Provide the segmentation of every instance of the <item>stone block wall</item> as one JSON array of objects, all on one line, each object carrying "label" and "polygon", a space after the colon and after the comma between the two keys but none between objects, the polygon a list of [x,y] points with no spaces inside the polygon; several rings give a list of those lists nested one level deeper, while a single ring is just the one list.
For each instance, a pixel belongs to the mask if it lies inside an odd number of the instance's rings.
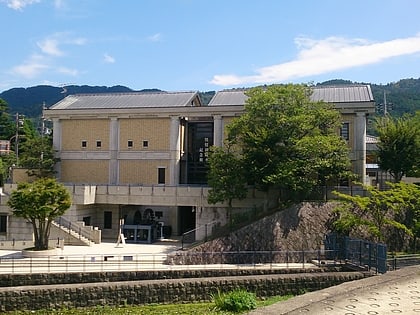
[{"label": "stone block wall", "polygon": [[[357,272],[326,272],[324,273],[280,274],[254,275],[250,276],[237,276],[206,278],[187,278],[156,280],[145,280],[110,282],[43,285],[11,287],[0,287],[0,312],[19,310],[54,309],[105,305],[109,306],[124,305],[139,305],[155,303],[163,304],[168,303],[184,303],[204,301],[209,301],[212,294],[218,291],[227,292],[239,288],[252,292],[261,297],[290,294],[299,294],[305,291],[313,291],[339,284],[348,281],[360,279],[367,275]],[[77,278],[77,274],[72,275]]]}]

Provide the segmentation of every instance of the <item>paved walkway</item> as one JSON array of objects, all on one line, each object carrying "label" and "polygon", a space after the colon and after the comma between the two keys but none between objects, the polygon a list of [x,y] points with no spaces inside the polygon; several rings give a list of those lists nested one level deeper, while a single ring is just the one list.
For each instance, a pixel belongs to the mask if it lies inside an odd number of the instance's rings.
[{"label": "paved walkway", "polygon": [[62,249],[57,249],[56,255],[42,258],[23,258],[21,251],[0,250],[0,274],[21,273],[39,273],[76,272],[80,271],[87,272],[122,271],[145,270],[171,270],[194,269],[200,270],[221,269],[285,269],[318,268],[313,263],[281,263],[248,265],[240,264],[215,264],[193,265],[174,265],[165,263],[167,255],[175,252],[181,249],[181,241],[174,239],[166,239],[150,244],[136,244],[130,243],[117,245],[115,242],[104,242],[100,244],[95,244],[91,246],[66,246]]},{"label": "paved walkway", "polygon": [[[131,243],[121,244],[117,244],[116,242],[106,241],[99,244],[94,244],[91,246],[66,246],[62,249],[57,249],[57,254],[64,256],[82,255],[101,254],[112,255],[135,254],[167,254],[181,248],[181,242],[176,239],[166,239],[164,240],[155,242],[151,244],[135,244]],[[7,250],[0,250],[0,257],[17,257],[21,256],[21,251]]]},{"label": "paved walkway", "polygon": [[420,314],[420,266],[406,267],[400,270],[389,272],[385,274],[346,283],[314,292],[307,293],[293,298],[267,307],[261,308],[249,313],[251,315],[272,315],[287,314],[291,315],[300,314],[323,315],[336,315],[340,314],[351,315],[356,315],[365,314],[369,315],[404,314]]}]

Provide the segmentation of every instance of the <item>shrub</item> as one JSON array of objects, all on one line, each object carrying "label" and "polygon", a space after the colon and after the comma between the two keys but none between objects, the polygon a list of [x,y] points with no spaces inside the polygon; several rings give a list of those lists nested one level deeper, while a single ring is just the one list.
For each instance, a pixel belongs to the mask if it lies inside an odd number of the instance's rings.
[{"label": "shrub", "polygon": [[242,289],[238,289],[231,292],[225,293],[221,293],[219,290],[216,294],[212,295],[212,299],[215,304],[217,308],[223,311],[237,312],[241,312],[254,309],[257,307],[256,298],[255,294]]}]

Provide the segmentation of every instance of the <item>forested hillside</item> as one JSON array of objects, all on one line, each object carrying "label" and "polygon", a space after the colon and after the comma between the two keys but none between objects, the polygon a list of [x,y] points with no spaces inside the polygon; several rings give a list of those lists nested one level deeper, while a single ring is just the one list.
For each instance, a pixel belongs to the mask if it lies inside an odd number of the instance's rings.
[{"label": "forested hillside", "polygon": [[[19,113],[33,118],[41,116],[43,106],[49,107],[62,99],[66,96],[72,94],[90,93],[131,92],[135,91],[125,86],[115,86],[111,87],[99,86],[82,86],[72,85],[64,87],[56,87],[44,85],[26,88],[14,88],[0,93],[0,98],[7,102],[11,114]],[[387,109],[394,116],[400,116],[405,113],[413,113],[420,109],[420,78],[418,79],[403,79],[397,82],[389,83],[385,85],[380,85],[365,83],[371,85],[375,100],[378,105],[384,103],[384,95],[386,95]],[[358,83],[345,80],[336,79],[320,83],[322,85],[334,85]],[[199,92],[204,105],[207,104],[215,93],[214,91]],[[145,89],[140,92],[153,92],[160,91],[159,89]]]},{"label": "forested hillside", "polygon": [[127,87],[119,86],[110,87],[96,86],[66,86],[65,88],[43,85],[41,86],[37,86],[26,88],[15,88],[5,91],[0,94],[0,98],[4,100],[8,103],[10,113],[14,114],[17,112],[28,117],[39,117],[41,114],[43,106],[49,107],[62,99],[69,94],[90,93],[122,92],[128,92],[133,91]]}]

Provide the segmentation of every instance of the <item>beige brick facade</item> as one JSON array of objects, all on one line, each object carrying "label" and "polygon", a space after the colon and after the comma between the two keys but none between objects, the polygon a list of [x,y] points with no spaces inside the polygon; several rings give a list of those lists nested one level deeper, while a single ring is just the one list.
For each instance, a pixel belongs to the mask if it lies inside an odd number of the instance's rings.
[{"label": "beige brick facade", "polygon": [[[77,183],[98,183],[107,184],[110,180],[110,168],[113,167],[118,177],[117,182],[123,184],[135,184],[154,185],[158,184],[158,168],[164,168],[164,182],[168,183],[169,179],[170,133],[171,119],[159,117],[123,118],[117,120],[117,126],[118,142],[116,150],[113,151],[110,137],[111,129],[111,119],[107,119],[91,117],[84,119],[61,120],[62,142],[60,173],[60,180],[64,182]],[[113,156],[116,161],[113,165],[111,162]]]},{"label": "beige brick facade", "polygon": [[[80,119],[62,120],[61,124],[62,132],[62,150],[67,150],[71,151],[84,149],[85,150],[109,150],[109,136],[110,134],[109,119],[102,119],[92,118],[90,119]],[[82,149],[82,141],[86,141],[86,147]],[[97,147],[97,141],[101,141],[101,146]]]},{"label": "beige brick facade", "polygon": [[[128,150],[147,150],[156,151],[169,150],[170,128],[170,118],[133,118],[129,119],[119,119],[119,131],[120,135],[119,139],[121,151]],[[128,141],[132,141],[132,148],[128,147]],[[147,147],[144,146],[144,141],[147,141]]]},{"label": "beige brick facade", "polygon": [[109,161],[105,160],[65,160],[61,162],[61,181],[69,183],[78,183],[82,182],[87,183],[107,183],[109,174]]},{"label": "beige brick facade", "polygon": [[154,185],[158,184],[158,168],[165,168],[165,182],[168,183],[169,179],[168,175],[169,162],[166,160],[126,160],[120,162],[120,184],[147,185]]}]

